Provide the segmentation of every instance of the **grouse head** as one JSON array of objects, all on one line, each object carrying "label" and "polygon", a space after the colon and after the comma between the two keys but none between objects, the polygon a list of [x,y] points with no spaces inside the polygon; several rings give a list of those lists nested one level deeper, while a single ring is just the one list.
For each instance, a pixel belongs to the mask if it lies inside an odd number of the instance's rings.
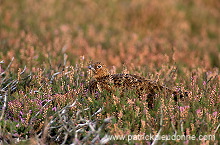
[{"label": "grouse head", "polygon": [[106,69],[106,65],[102,64],[101,62],[98,62],[94,63],[88,66],[88,68],[92,70],[94,74],[94,78],[100,78],[105,76],[110,75],[110,74],[107,68]]}]

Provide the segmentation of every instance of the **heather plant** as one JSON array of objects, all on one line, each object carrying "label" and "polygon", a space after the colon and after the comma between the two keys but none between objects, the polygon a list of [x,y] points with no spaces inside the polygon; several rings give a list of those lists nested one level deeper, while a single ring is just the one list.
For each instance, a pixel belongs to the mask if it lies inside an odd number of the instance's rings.
[{"label": "heather plant", "polygon": [[[64,66],[61,70],[56,72],[37,69],[37,71],[26,74],[24,69],[19,69],[17,75],[13,82],[17,82],[16,85],[7,85],[8,81],[3,81],[2,84],[4,91],[1,95],[6,97],[7,108],[3,111],[4,104],[2,110],[3,117],[1,121],[1,125],[3,142],[9,143],[24,140],[34,141],[40,143],[52,142],[61,143],[74,143],[78,144],[83,143],[121,143],[133,143],[137,142],[142,143],[146,142],[157,143],[157,140],[153,139],[147,141],[143,140],[133,140],[129,142],[126,140],[110,140],[105,136],[110,135],[144,135],[148,134],[157,135],[167,134],[172,135],[195,135],[197,136],[210,134],[218,138],[219,118],[219,78],[217,70],[207,72],[197,71],[190,76],[184,76],[187,78],[184,83],[186,88],[189,93],[187,97],[175,102],[171,96],[167,96],[165,92],[158,92],[153,108],[149,109],[146,100],[146,96],[138,97],[132,90],[124,93],[122,97],[120,93],[109,94],[108,92],[91,94],[87,91],[88,82],[91,78],[90,72],[84,67],[89,63],[81,59],[77,65],[69,67]],[[166,71],[170,68],[166,67],[154,74],[145,77],[158,78],[159,83],[174,85],[166,80],[172,80],[168,76],[175,80],[174,83],[177,83],[178,74],[173,75],[173,71]],[[176,84],[176,89],[184,89],[184,86]],[[136,72],[140,70],[128,70],[124,67],[125,71]],[[8,75],[4,75],[2,80],[7,80]],[[174,141],[166,141],[171,144]],[[170,72],[171,76],[165,73]],[[17,139],[12,142],[12,138]],[[37,137],[37,141],[32,139]],[[162,80],[160,77],[167,78]],[[210,141],[214,143],[216,140]],[[176,80],[172,77],[175,76]],[[177,68],[171,67],[173,69]]]},{"label": "heather plant", "polygon": [[[51,75],[45,72],[41,69],[37,69],[37,71],[33,72],[26,76],[23,69],[22,74],[19,68],[16,80],[17,83],[12,93],[11,88],[7,81],[2,81],[2,97],[8,99],[4,103],[2,109],[2,115],[1,124],[2,130],[1,134],[2,142],[9,143],[17,142],[24,139],[39,137],[38,143],[44,143],[51,141],[66,144],[64,143],[99,142],[104,135],[100,136],[102,131],[105,126],[112,119],[108,119],[97,120],[96,117],[103,109],[98,107],[92,109],[85,101],[86,91],[87,91],[85,86],[86,78],[82,79],[84,76],[84,72],[82,67],[71,67],[69,71],[65,69],[60,72],[57,72]],[[4,75],[3,80],[7,80],[7,75]],[[7,109],[4,108],[7,102]],[[13,142],[12,138],[17,138]],[[92,131],[87,133],[90,129]],[[40,139],[43,135],[42,141]],[[89,129],[83,129],[88,127]]]}]

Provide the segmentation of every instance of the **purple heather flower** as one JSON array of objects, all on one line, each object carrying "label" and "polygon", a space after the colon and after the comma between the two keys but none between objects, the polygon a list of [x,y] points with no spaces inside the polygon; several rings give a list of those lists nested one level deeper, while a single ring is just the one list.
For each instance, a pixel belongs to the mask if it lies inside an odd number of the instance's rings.
[{"label": "purple heather flower", "polygon": [[201,113],[201,109],[197,109],[196,112],[197,114]]},{"label": "purple heather flower", "polygon": [[180,106],[179,108],[181,112],[185,111],[187,109],[191,107],[188,106],[182,106],[184,107]]},{"label": "purple heather flower", "polygon": [[176,91],[180,92],[178,91],[181,91],[181,89],[182,88],[178,87],[177,86]]},{"label": "purple heather flower", "polygon": [[58,108],[54,107],[53,106],[52,111],[56,111],[57,109]]},{"label": "purple heather flower", "polygon": [[15,131],[13,131],[17,133],[15,133],[13,135],[14,137],[18,137],[21,136]]},{"label": "purple heather flower", "polygon": [[19,117],[22,123],[24,123],[25,122],[24,117],[23,119],[20,115]]},{"label": "purple heather flower", "polygon": [[23,113],[24,112],[20,111],[20,115],[23,115]]},{"label": "purple heather flower", "polygon": [[185,109],[184,107],[180,106],[179,108],[182,113]]},{"label": "purple heather flower", "polygon": [[213,112],[212,116],[213,115],[215,117],[217,117],[218,112],[217,111]]},{"label": "purple heather flower", "polygon": [[185,140],[184,143],[184,144],[188,145],[189,144],[189,140]]}]

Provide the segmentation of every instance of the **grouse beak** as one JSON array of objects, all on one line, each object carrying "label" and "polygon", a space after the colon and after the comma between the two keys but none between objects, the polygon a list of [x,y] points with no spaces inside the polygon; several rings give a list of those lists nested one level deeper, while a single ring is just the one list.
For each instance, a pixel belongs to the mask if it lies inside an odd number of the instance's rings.
[{"label": "grouse beak", "polygon": [[88,68],[92,70],[94,73],[96,71],[92,65],[89,65]]}]

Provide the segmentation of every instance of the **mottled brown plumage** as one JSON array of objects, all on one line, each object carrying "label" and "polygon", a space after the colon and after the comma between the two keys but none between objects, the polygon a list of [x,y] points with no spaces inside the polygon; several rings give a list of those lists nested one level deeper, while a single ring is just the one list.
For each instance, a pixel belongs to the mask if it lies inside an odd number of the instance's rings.
[{"label": "mottled brown plumage", "polygon": [[88,67],[93,71],[94,75],[94,79],[90,81],[89,86],[89,90],[92,94],[93,93],[97,91],[101,92],[105,90],[109,92],[113,93],[117,90],[118,90],[122,93],[126,92],[131,90],[135,92],[138,96],[147,95],[147,100],[151,107],[152,106],[153,100],[155,97],[157,93],[163,92],[174,96],[174,99],[177,100],[177,96],[183,97],[183,95],[179,92],[171,90],[166,87],[162,86],[155,82],[136,75],[128,74],[110,74],[108,70],[105,65],[100,62],[97,62],[93,64]]}]

